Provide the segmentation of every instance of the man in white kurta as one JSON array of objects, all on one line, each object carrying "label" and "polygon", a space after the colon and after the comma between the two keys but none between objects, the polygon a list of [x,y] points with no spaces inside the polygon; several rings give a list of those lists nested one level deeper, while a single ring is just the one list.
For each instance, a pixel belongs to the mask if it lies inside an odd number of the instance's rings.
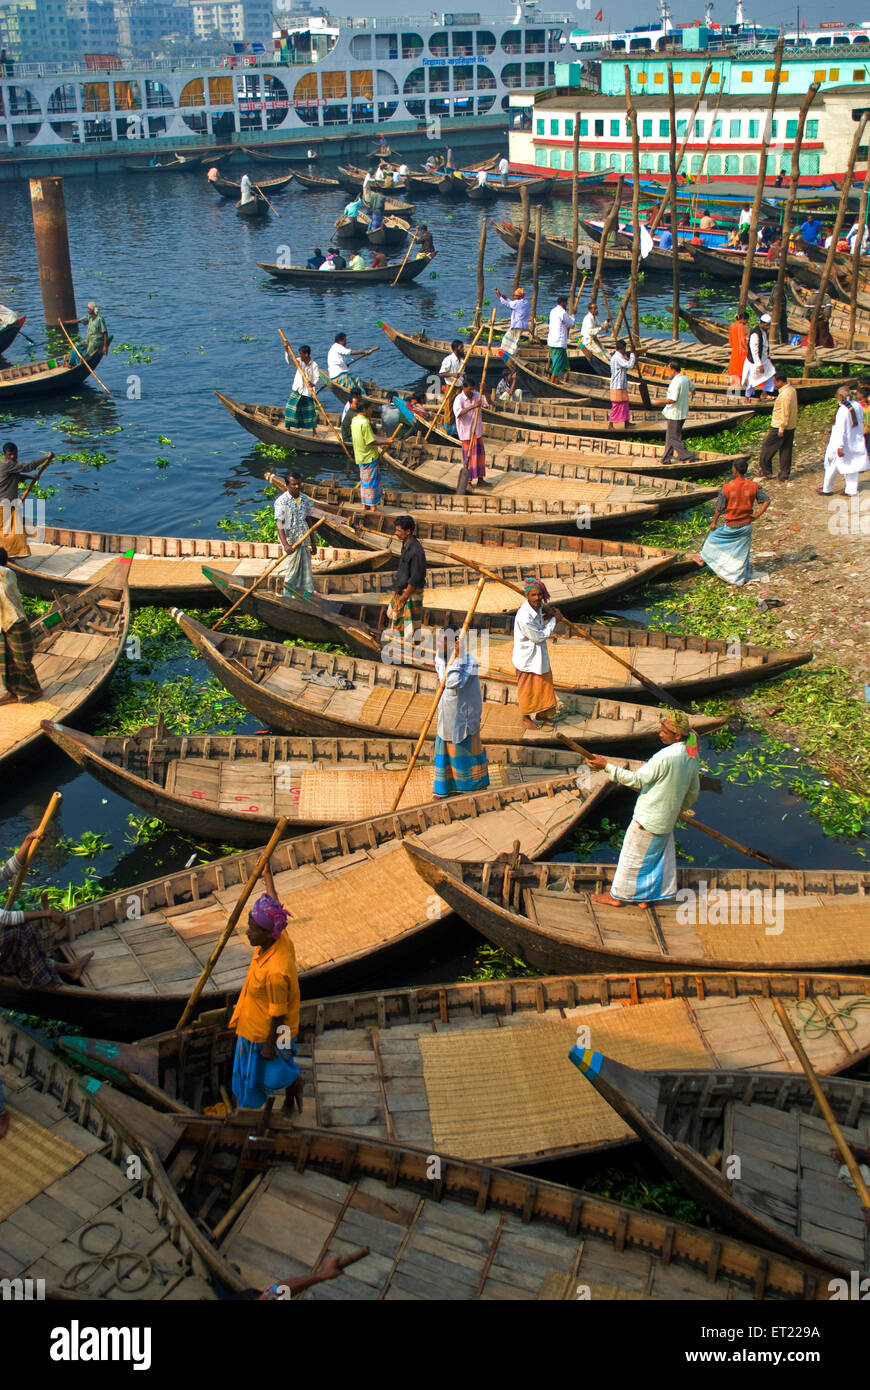
[{"label": "man in white kurta", "polygon": [[617,766],[598,755],[589,755],[586,760],[591,768],[605,771],[612,781],[639,791],[633,817],[626,833],[610,892],[590,895],[593,902],[612,907],[620,907],[628,903],[644,909],[651,902],[673,898],[677,890],[676,863],[673,830],[679,815],[697,801],[700,788],[697,755],[697,738],[691,733],[688,717],[683,711],[669,710],[662,714],[659,736],[664,746],[635,771]]},{"label": "man in white kurta", "polygon": [[863,429],[864,410],[859,401],[851,399],[848,388],[843,385],[836,394],[838,405],[824,460],[824,479],[822,487],[816,490],[822,495],[832,495],[838,473],[843,475],[845,496],[857,495],[860,474],[870,467]]}]

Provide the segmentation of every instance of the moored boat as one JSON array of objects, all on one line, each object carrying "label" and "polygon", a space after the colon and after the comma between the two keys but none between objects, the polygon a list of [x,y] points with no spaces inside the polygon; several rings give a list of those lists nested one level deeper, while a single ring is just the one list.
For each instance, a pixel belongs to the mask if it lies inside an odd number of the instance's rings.
[{"label": "moored boat", "polygon": [[4,353],[21,331],[26,320],[26,315],[12,316],[12,318],[0,324],[0,354]]},{"label": "moored boat", "polygon": [[[285,176],[252,181],[252,186],[256,192],[263,191],[270,196],[287,189],[296,175],[291,173]],[[209,186],[226,199],[239,199],[241,188],[240,183],[220,176],[209,182]]]},{"label": "moored boat", "polygon": [[66,393],[86,383],[90,377],[91,371],[97,367],[103,356],[101,347],[89,354],[82,355],[78,350],[76,363],[70,364],[67,357],[22,363],[0,369],[0,403],[32,398],[36,396]]},{"label": "moored boat", "polygon": [[258,267],[263,270],[272,278],[282,282],[326,289],[337,288],[351,289],[373,284],[385,284],[406,283],[418,278],[429,265],[433,257],[429,255],[410,256],[407,261],[376,267],[367,267],[361,270],[336,270],[324,272],[305,267],[283,266],[271,263],[257,262]]}]

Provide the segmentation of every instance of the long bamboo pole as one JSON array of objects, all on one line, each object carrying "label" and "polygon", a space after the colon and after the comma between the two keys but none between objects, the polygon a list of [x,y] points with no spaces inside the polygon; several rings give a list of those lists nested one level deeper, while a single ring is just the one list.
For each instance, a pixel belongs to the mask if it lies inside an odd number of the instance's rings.
[{"label": "long bamboo pole", "polygon": [[580,112],[575,110],[574,118],[572,172],[572,273],[569,296],[569,311],[573,313],[571,305],[575,303],[575,293],[578,271],[579,233],[578,181]]},{"label": "long bamboo pole", "polygon": [[[626,109],[626,118],[630,127],[632,143],[632,166],[633,170],[631,211],[632,227],[630,295],[632,315],[632,327],[635,338],[640,337],[640,327],[638,297],[638,277],[640,257],[640,229],[639,206],[640,183],[639,154],[639,135],[636,111],[633,103],[631,89],[631,71],[626,63],[624,70]],[[644,399],[645,408],[650,409],[649,399]]]},{"label": "long bamboo pole", "polygon": [[[345,453],[350,459],[351,455],[340,432],[334,425],[313,386],[309,383],[312,395],[316,405],[327,425],[338,440]],[[278,331],[285,347],[301,376],[305,379],[305,374],[302,370],[302,367],[282,329],[279,326]]]},{"label": "long bamboo pole", "polygon": [[590,294],[590,303],[596,300],[600,289],[606,306],[606,310],[611,330],[615,335],[615,329],[603,289],[602,282],[603,266],[607,240],[618,218],[621,199],[624,183],[624,174],[619,174],[613,201],[603,224],[601,237],[599,242],[595,273]]},{"label": "long bamboo pole", "polygon": [[86,361],[84,355],[84,350],[79,348],[74,344],[63,323],[58,324],[72,349],[79,354],[81,360],[86,366],[89,373],[97,382],[107,394],[111,394],[108,388]]},{"label": "long bamboo pole", "polygon": [[493,308],[490,321],[487,344],[484,358],[472,431],[472,438],[476,437],[476,432],[480,416],[486,380],[486,376],[490,358],[497,311]]},{"label": "long bamboo pole", "polygon": [[315,522],[291,547],[289,551],[283,553],[264,570],[254,582],[230,608],[218,618],[211,630],[215,632],[231,615],[264,581],[276,568],[289,558],[292,553],[301,546],[321,523],[323,519],[319,517]]},{"label": "long bamboo pole", "polygon": [[289,823],[288,818],[282,817],[278,822],[269,841],[260,854],[254,867],[236,903],[231,912],[226,925],[207,962],[187,1002],[178,1023],[177,1027],[182,1028],[186,1025],[219,958],[234,930],[253,890],[267,865],[276,846],[285,833]]},{"label": "long bamboo pole", "polygon": [[784,283],[788,268],[788,248],[794,205],[798,188],[800,169],[800,154],[808,111],[820,88],[820,83],[814,82],[809,87],[803,99],[799,110],[797,131],[792,151],[789,187],[781,225],[781,246],[777,277],[771,308],[771,341],[782,341],[781,333],[784,302]]},{"label": "long bamboo pole", "polygon": [[392,284],[397,284],[407,262],[412,248],[415,242],[418,238],[418,233],[415,229],[410,241],[403,260],[400,266],[396,276]]},{"label": "long bamboo pole", "polygon": [[832,231],[829,245],[811,315],[802,379],[809,377],[811,364],[814,357],[818,320],[825,295],[832,275],[837,254],[836,246],[843,223],[859,148],[862,141],[869,117],[866,111],[861,117],[855,129],[839,203]]},{"label": "long bamboo pole", "polygon": [[709,180],[709,175],[704,175],[704,167],[706,163],[712,141],[719,109],[723,92],[723,84],[720,82],[717,98],[710,121],[708,136],[701,157],[701,162],[698,170],[695,176],[697,182],[701,177],[705,177]]},{"label": "long bamboo pole", "polygon": [[481,221],[477,267],[477,297],[473,324],[476,329],[481,321],[484,292],[484,277],[485,251],[487,232],[487,218],[485,213]]},{"label": "long bamboo pole", "polygon": [[856,1189],[858,1197],[865,1211],[865,1221],[870,1224],[870,1191],[861,1173],[860,1169],[836,1119],[811,1063],[779,998],[774,994],[772,1000],[780,1021],[804,1071],[821,1114],[827,1124]]},{"label": "long bamboo pole", "polygon": [[530,224],[530,202],[527,188],[524,183],[520,188],[521,210],[521,232],[518,245],[512,297],[515,297],[516,291],[521,282]]},{"label": "long bamboo pole", "polygon": [[670,137],[669,160],[671,197],[670,206],[672,245],[671,249],[672,265],[672,338],[675,343],[679,338],[680,284],[679,240],[678,231],[678,204],[676,146],[676,117],[675,94],[673,75],[673,65],[669,62],[667,66],[668,80],[669,118]]},{"label": "long bamboo pole", "polygon": [[16,873],[6,899],[6,911],[11,910],[19,893],[31,863],[47,830],[49,825],[62,801],[62,794],[56,790],[52,795],[35,832],[35,838],[31,842],[22,860]]},{"label": "long bamboo pole", "polygon": [[[410,759],[399,790],[390,809],[391,814],[397,810],[414,767],[436,712],[445,687],[448,673],[455,657],[448,660],[430,709]],[[485,578],[481,577],[459,634],[458,641],[467,633],[486,582]]]},{"label": "long bamboo pole", "polygon": [[536,207],[535,228],[535,242],[533,256],[532,279],[532,295],[530,313],[530,330],[533,340],[536,335],[536,315],[539,285],[539,264],[542,235],[542,206],[539,202]]},{"label": "long bamboo pole", "polygon": [[[429,426],[424,437],[424,442],[428,439],[437,422],[448,406],[455,392],[459,378],[457,377],[446,390]],[[464,370],[471,357],[472,352],[483,330],[482,324],[477,328],[474,336],[467,348],[464,355],[462,366]]]},{"label": "long bamboo pole", "polygon": [[775,50],[773,76],[763,130],[758,172],[750,217],[749,235],[742,272],[738,304],[740,312],[746,309],[757,242],[758,217],[763,195],[766,173],[767,154],[772,134],[772,119],[776,106],[785,37],[780,33]]},{"label": "long bamboo pole", "polygon": [[858,286],[861,260],[861,251],[868,214],[868,193],[870,193],[870,160],[866,160],[858,220],[858,229],[853,254],[850,291],[850,313],[848,335],[848,348],[853,349],[856,323]]}]

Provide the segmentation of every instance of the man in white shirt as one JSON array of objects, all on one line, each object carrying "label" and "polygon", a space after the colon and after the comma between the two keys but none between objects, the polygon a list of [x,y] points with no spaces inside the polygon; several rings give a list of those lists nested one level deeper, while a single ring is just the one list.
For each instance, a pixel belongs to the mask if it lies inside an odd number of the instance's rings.
[{"label": "man in white shirt", "polygon": [[[312,361],[310,345],[304,344],[298,348],[298,365],[285,409],[285,427],[310,429],[316,435],[317,409],[314,392],[320,378],[320,370],[316,362]],[[285,348],[285,359],[290,366],[293,362],[289,350]]]},{"label": "man in white shirt", "polygon": [[384,181],[385,175],[383,164],[379,162],[374,174],[374,179],[379,182]]},{"label": "man in white shirt", "polygon": [[504,183],[507,183],[510,167],[509,161],[507,157],[503,155],[500,159],[498,165],[498,173]]},{"label": "man in white shirt", "polygon": [[488,171],[484,170],[479,170],[477,173],[477,187],[482,188],[486,186],[488,179]]},{"label": "man in white shirt", "polygon": [[669,463],[674,455],[681,461],[695,461],[699,456],[689,451],[683,440],[683,425],[688,415],[690,394],[693,388],[690,379],[682,371],[678,362],[673,360],[668,363],[670,378],[666,399],[653,402],[654,408],[661,408],[666,422],[666,441],[661,463]]},{"label": "man in white shirt", "polygon": [[460,340],[454,340],[451,344],[451,352],[445,356],[439,368],[439,375],[442,381],[444,389],[448,389],[455,383],[460,380],[463,374],[464,345]]},{"label": "man in white shirt", "polygon": [[347,389],[363,389],[363,383],[358,376],[349,372],[350,361],[370,355],[375,352],[376,348],[362,350],[352,349],[347,346],[347,340],[345,332],[340,332],[336,336],[327,356],[327,373],[328,377]]},{"label": "man in white shirt", "polygon": [[[860,221],[856,221],[848,232],[847,237],[851,255],[854,255],[855,245],[860,229]],[[866,254],[870,243],[870,221],[866,221],[864,225],[861,243],[861,255]]]},{"label": "man in white shirt", "polygon": [[398,177],[402,180],[407,177],[410,171],[408,165],[403,162],[398,169]]},{"label": "man in white shirt", "polygon": [[745,226],[750,226],[751,222],[751,209],[748,204],[742,206],[738,220],[738,231]]},{"label": "man in white shirt", "polygon": [[592,350],[593,346],[602,347],[597,337],[601,325],[597,322],[597,304],[594,299],[591,299],[586,313],[581,322],[580,334],[582,350],[587,359],[591,361],[593,355]]},{"label": "man in white shirt", "polygon": [[244,173],[241,178],[240,185],[240,203],[245,204],[253,200],[252,183],[248,174]]},{"label": "man in white shirt", "polygon": [[569,328],[575,324],[575,317],[567,312],[568,296],[560,295],[553,309],[550,311],[547,344],[549,351],[551,375],[555,380],[568,371],[569,365],[567,349]]}]

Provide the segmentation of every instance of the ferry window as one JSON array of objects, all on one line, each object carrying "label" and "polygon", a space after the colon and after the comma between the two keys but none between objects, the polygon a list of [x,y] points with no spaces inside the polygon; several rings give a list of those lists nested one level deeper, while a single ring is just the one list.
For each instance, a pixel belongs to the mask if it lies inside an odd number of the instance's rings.
[{"label": "ferry window", "polygon": [[720,72],[711,72],[709,80],[711,84],[718,84],[720,81]]},{"label": "ferry window", "polygon": [[[621,156],[616,153],[612,153],[609,158],[609,168],[619,171],[622,166]],[[626,170],[629,171],[630,167],[631,155],[626,155]]]},{"label": "ferry window", "polygon": [[606,167],[605,162],[605,155],[603,151],[596,151],[594,157],[594,168],[596,171],[604,169]]},{"label": "ferry window", "polygon": [[594,135],[597,137],[604,136],[604,119],[596,119],[594,122]]},{"label": "ferry window", "polygon": [[816,139],[818,136],[818,119],[807,119],[805,126],[805,138],[810,139]]},{"label": "ferry window", "polygon": [[775,69],[771,68],[765,70],[765,81],[770,82],[774,81],[775,73]]},{"label": "ferry window", "polygon": [[669,138],[670,134],[670,124],[669,120],[660,120],[659,125],[659,138]]},{"label": "ferry window", "polygon": [[693,129],[693,138],[700,139],[704,137],[704,120],[696,120]]},{"label": "ferry window", "polygon": [[566,118],[565,123],[565,136],[573,136],[574,132],[574,118]]},{"label": "ferry window", "polygon": [[691,79],[690,79],[693,84],[700,83],[701,77],[701,72],[692,72],[691,75]]},{"label": "ferry window", "polygon": [[865,71],[864,67],[859,69],[853,69],[853,81],[864,81],[865,77]]},{"label": "ferry window", "polygon": [[772,119],[770,123],[771,131],[771,139],[776,139],[778,127],[778,123],[776,119]]},{"label": "ferry window", "polygon": [[757,120],[750,119],[748,126],[748,138],[751,140],[757,139],[759,134],[759,121]]},{"label": "ferry window", "polygon": [[833,41],[835,45],[849,45],[849,39],[848,35],[839,35],[834,37]]},{"label": "ferry window", "polygon": [[657,172],[662,173],[668,171],[669,165],[668,157],[662,153],[657,156]]},{"label": "ferry window", "polygon": [[801,153],[799,160],[799,169],[802,174],[814,175],[820,173],[820,157],[818,152],[811,152],[809,153]]},{"label": "ferry window", "polygon": [[831,47],[831,36],[824,36],[816,39],[814,47]]},{"label": "ferry window", "polygon": [[610,133],[611,137],[617,137],[621,135],[621,125],[619,119],[611,119],[610,124]]},{"label": "ferry window", "polygon": [[786,123],[786,139],[795,139],[797,135],[798,120],[788,120]]},{"label": "ferry window", "polygon": [[579,154],[578,169],[582,172],[587,172],[591,171],[591,154],[587,151],[580,151]]},{"label": "ferry window", "polygon": [[753,75],[751,71],[744,71],[741,75],[742,82],[747,83],[751,83]]},{"label": "ferry window", "polygon": [[690,172],[693,174],[697,174],[701,169],[704,161],[702,155],[693,155],[691,161],[691,168]]},{"label": "ferry window", "polygon": [[581,137],[588,136],[588,126],[589,124],[588,119],[581,118],[579,124],[579,133]]},{"label": "ferry window", "polygon": [[536,121],[536,134],[541,135],[545,134],[545,120],[539,117]]},{"label": "ferry window", "polygon": [[745,174],[757,174],[758,170],[758,157],[755,155],[746,155],[743,159],[743,168],[742,172]]},{"label": "ferry window", "polygon": [[563,167],[567,170],[573,170],[573,149],[568,149],[564,151]]},{"label": "ferry window", "polygon": [[559,119],[550,119],[550,136],[559,136]]},{"label": "ferry window", "polygon": [[659,72],[655,73],[653,78],[654,84],[663,84],[664,79],[664,75]]},{"label": "ferry window", "polygon": [[678,120],[676,132],[678,138],[682,139],[687,133],[687,120]]},{"label": "ferry window", "polygon": [[722,121],[718,119],[713,122],[712,133],[711,132],[712,138],[720,138],[722,135]]},{"label": "ferry window", "polygon": [[838,81],[840,76],[840,72],[839,68],[831,68],[829,71],[829,81]]},{"label": "ferry window", "polygon": [[715,154],[711,154],[708,159],[708,173],[712,176],[720,175],[722,171],[722,159],[721,155]]},{"label": "ferry window", "polygon": [[535,161],[536,165],[543,166],[547,166],[547,158],[548,158],[546,149],[540,148],[535,149]]},{"label": "ferry window", "polygon": [[636,75],[636,80],[638,84],[646,84],[647,80],[647,75],[644,73],[640,73]]},{"label": "ferry window", "polygon": [[729,138],[740,138],[741,134],[741,119],[731,119],[729,126]]},{"label": "ferry window", "polygon": [[814,70],[814,82],[824,82],[826,78],[826,70]]},{"label": "ferry window", "polygon": [[683,79],[683,74],[680,72],[675,72],[673,75],[673,80],[675,84],[681,83]]},{"label": "ferry window", "polygon": [[725,155],[724,172],[727,175],[739,174],[740,170],[740,163],[739,156],[735,155]]},{"label": "ferry window", "polygon": [[642,126],[641,133],[643,137],[651,137],[653,133],[653,123],[651,119],[644,119],[642,122]]},{"label": "ferry window", "polygon": [[551,168],[561,168],[561,151],[554,149],[549,151],[549,164]]}]

